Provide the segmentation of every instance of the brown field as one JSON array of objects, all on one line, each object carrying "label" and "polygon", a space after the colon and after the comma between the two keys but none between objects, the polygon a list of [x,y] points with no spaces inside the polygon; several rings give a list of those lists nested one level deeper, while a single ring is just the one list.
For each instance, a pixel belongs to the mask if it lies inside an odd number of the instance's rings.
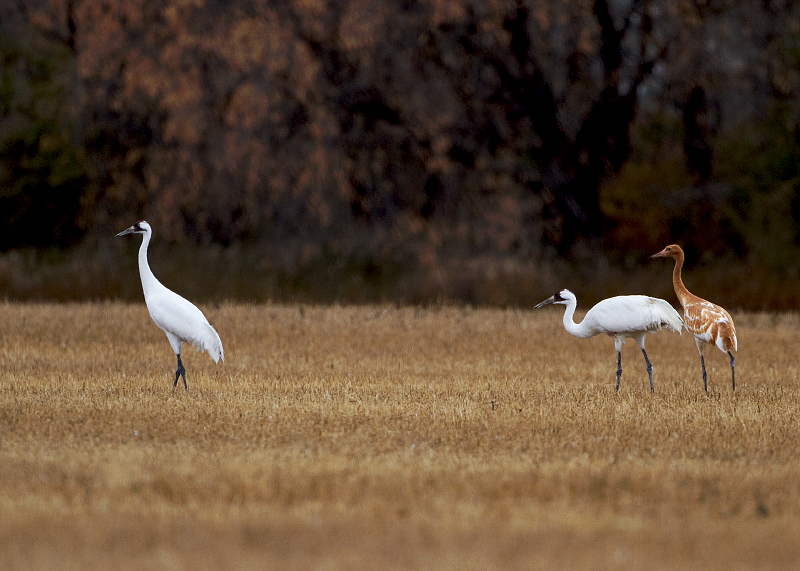
[{"label": "brown field", "polygon": [[438,569],[797,569],[800,555],[800,362],[795,349],[800,320],[796,314],[734,314],[739,335],[736,393],[731,393],[728,357],[713,348],[708,350],[709,394],[703,392],[698,355],[690,335],[663,332],[647,338],[657,392],[651,396],[641,353],[631,340],[623,348],[623,376],[619,395],[613,391],[616,358],[610,338],[574,339],[561,328],[562,307],[534,311],[455,308],[333,307],[225,305],[203,308],[223,339],[227,362],[222,366],[184,346],[189,390],[173,389],[174,354],[142,304],[3,304],[0,312],[0,569]]}]

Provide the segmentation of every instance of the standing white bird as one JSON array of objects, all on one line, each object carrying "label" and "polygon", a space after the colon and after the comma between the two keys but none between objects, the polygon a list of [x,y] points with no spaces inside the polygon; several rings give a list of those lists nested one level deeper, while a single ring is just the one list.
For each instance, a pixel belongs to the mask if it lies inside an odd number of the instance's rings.
[{"label": "standing white bird", "polygon": [[600,301],[587,312],[581,323],[576,324],[573,319],[577,304],[576,296],[571,291],[564,289],[538,304],[535,309],[550,304],[562,304],[566,306],[563,322],[566,331],[572,335],[581,338],[589,338],[599,334],[606,334],[614,339],[617,355],[616,390],[618,391],[622,371],[621,358],[621,347],[627,337],[633,338],[643,353],[650,382],[651,392],[654,392],[652,373],[652,367],[645,350],[645,333],[654,333],[665,327],[670,330],[680,332],[684,326],[683,320],[674,308],[664,300],[641,295],[618,296]]},{"label": "standing white bird", "polygon": [[707,392],[707,376],[704,360],[704,350],[705,344],[711,344],[729,355],[732,377],[732,390],[735,390],[735,359],[731,352],[738,350],[738,342],[732,317],[725,309],[689,292],[682,281],[681,272],[684,262],[684,252],[678,245],[672,244],[650,258],[665,257],[672,257],[675,261],[673,272],[673,284],[675,293],[684,309],[687,330],[693,334],[701,359],[701,364],[705,391]]},{"label": "standing white bird", "polygon": [[180,354],[182,342],[191,343],[198,351],[207,351],[216,364],[221,357],[224,363],[224,352],[220,337],[200,310],[189,301],[163,286],[153,274],[148,264],[147,251],[152,235],[152,229],[146,221],[140,221],[116,235],[121,236],[134,233],[143,235],[143,240],[138,253],[138,264],[146,304],[151,317],[157,326],[164,331],[177,358],[177,365],[173,387],[177,386],[178,378],[183,377],[184,387],[188,390],[185,373]]}]

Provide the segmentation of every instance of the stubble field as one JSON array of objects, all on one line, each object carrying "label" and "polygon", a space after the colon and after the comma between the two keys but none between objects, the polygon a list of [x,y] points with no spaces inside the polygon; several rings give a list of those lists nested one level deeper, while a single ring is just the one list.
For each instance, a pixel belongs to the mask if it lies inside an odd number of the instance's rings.
[{"label": "stubble field", "polygon": [[215,366],[209,358],[184,345],[189,392],[171,387],[175,360],[165,336],[151,321],[143,304],[2,304],[0,312],[0,569],[439,569],[791,569],[800,562],[800,362],[795,349],[800,320],[796,314],[738,314],[737,391],[732,393],[727,355],[708,350],[709,394],[703,393],[698,354],[690,335],[664,332],[647,337],[656,391],[651,395],[641,353],[631,340],[623,347],[623,375],[619,394],[614,391],[616,356],[610,338],[575,339],[562,330],[560,307],[534,311],[430,307],[318,307],[226,304],[202,308],[223,339],[227,363]]}]

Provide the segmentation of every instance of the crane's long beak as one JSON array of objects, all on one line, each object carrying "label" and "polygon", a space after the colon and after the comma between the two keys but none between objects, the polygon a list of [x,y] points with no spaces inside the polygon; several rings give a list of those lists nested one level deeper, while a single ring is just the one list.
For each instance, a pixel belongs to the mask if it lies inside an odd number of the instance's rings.
[{"label": "crane's long beak", "polygon": [[134,232],[136,227],[132,226],[117,234],[116,237],[123,236]]},{"label": "crane's long beak", "polygon": [[650,257],[650,258],[667,257],[666,250],[666,249],[663,250],[651,256]]},{"label": "crane's long beak", "polygon": [[541,302],[537,305],[536,305],[534,309],[537,309],[544,306],[549,304],[553,304],[555,301],[555,295],[554,295],[549,298]]}]

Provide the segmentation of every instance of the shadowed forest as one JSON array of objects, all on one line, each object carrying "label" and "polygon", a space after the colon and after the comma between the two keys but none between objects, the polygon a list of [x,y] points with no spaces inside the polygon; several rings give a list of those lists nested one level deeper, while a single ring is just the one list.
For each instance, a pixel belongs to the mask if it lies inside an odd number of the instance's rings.
[{"label": "shadowed forest", "polygon": [[150,263],[164,284],[195,300],[269,300],[425,303],[435,301],[526,306],[569,286],[585,305],[612,294],[645,293],[673,300],[669,264],[647,259],[670,242],[680,243],[687,252],[686,282],[691,290],[733,309],[792,309],[800,306],[800,194],[800,4],[786,0],[567,0],[273,1],[16,0],[0,7],[0,294],[8,299],[142,299],[134,255],[140,241],[113,237],[140,218],[155,228]]}]

